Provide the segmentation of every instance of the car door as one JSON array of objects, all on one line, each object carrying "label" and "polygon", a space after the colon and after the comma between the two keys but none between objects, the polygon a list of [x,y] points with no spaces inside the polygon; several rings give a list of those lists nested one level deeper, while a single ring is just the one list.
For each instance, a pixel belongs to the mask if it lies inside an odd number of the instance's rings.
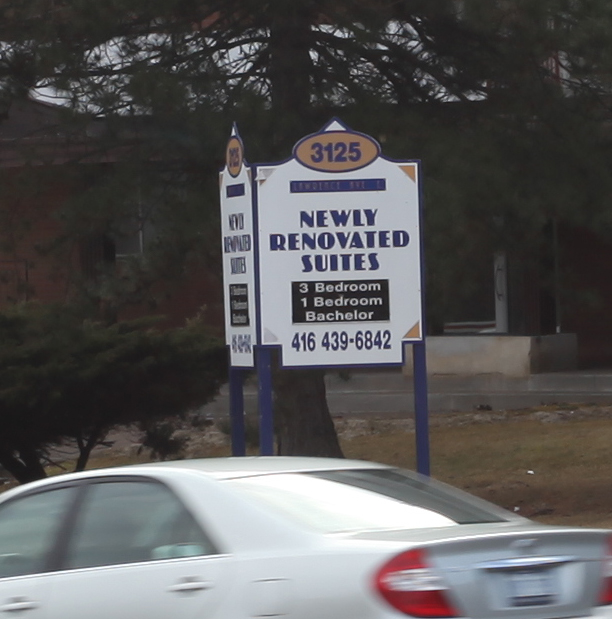
[{"label": "car door", "polygon": [[54,489],[27,494],[8,501],[0,506],[0,619],[4,617],[19,617],[25,619],[49,619],[49,600],[55,575],[49,570],[65,516],[74,500],[77,489],[73,487],[61,487]]},{"label": "car door", "polygon": [[85,492],[52,594],[50,619],[132,619],[137,616],[152,619],[188,619],[214,616],[226,593],[229,557],[220,554],[178,497],[160,482],[141,479],[115,479],[92,481]]}]

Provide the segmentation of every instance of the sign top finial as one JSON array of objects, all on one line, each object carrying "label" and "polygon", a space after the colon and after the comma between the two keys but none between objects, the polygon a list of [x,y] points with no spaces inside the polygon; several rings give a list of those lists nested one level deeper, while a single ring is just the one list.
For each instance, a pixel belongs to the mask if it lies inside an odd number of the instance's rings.
[{"label": "sign top finial", "polygon": [[230,175],[235,178],[240,174],[244,163],[244,148],[243,143],[239,135],[236,123],[234,123],[232,127],[231,135],[226,148],[226,166]]}]

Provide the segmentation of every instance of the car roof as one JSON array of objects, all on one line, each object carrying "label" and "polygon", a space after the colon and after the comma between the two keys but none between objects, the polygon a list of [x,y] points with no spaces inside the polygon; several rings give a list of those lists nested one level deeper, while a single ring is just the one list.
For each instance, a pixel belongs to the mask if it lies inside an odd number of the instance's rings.
[{"label": "car roof", "polygon": [[2,493],[1,499],[3,503],[19,495],[48,488],[57,484],[71,483],[76,481],[105,477],[139,475],[158,475],[162,477],[175,471],[200,475],[219,480],[283,473],[302,473],[320,471],[335,471],[355,469],[383,469],[394,468],[383,464],[361,460],[348,460],[341,458],[320,458],[296,456],[242,456],[238,457],[214,458],[199,458],[117,466],[56,475],[11,488]]},{"label": "car roof", "polygon": [[169,461],[135,465],[118,469],[110,469],[110,471],[133,471],[151,467],[156,469],[163,468],[198,472],[219,479],[225,479],[255,475],[286,473],[298,473],[320,471],[359,469],[380,469],[389,468],[387,465],[364,461],[333,458],[290,456],[248,456],[243,457],[209,458]]},{"label": "car roof", "polygon": [[382,469],[391,468],[386,465],[364,461],[330,458],[283,456],[254,456],[252,457],[234,457],[191,459],[127,465],[67,473],[42,479],[12,488],[2,494],[2,502],[24,492],[29,492],[57,484],[69,483],[83,479],[113,476],[142,475],[149,473],[153,475],[179,471],[199,474],[219,480],[270,474],[359,469]]}]

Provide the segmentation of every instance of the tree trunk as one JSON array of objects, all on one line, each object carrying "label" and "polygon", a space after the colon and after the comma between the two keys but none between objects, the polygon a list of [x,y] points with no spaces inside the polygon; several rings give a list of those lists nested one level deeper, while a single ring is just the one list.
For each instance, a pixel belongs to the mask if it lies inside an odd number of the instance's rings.
[{"label": "tree trunk", "polygon": [[84,471],[92,451],[102,440],[106,432],[101,429],[96,429],[91,431],[89,436],[86,440],[81,434],[77,438],[77,445],[79,450],[79,454],[75,466],[74,471]]},{"label": "tree trunk", "polygon": [[343,457],[334,424],[330,414],[326,399],[326,391],[323,370],[315,369],[311,370],[278,370],[274,377],[276,396],[275,409],[278,446],[278,454],[285,455]]},{"label": "tree trunk", "polygon": [[[316,18],[308,7],[301,6],[301,3],[283,0],[274,12],[270,28],[269,47],[270,57],[268,70],[271,92],[271,102],[274,113],[275,123],[272,137],[275,149],[281,150],[290,149],[308,125],[308,118],[312,115],[311,98],[311,79],[313,68],[311,55],[312,39],[311,25]],[[284,158],[287,153],[278,153]]]},{"label": "tree trunk", "polygon": [[[310,103],[312,66],[311,52],[312,40],[311,26],[316,17],[309,8],[298,3],[285,0],[278,5],[270,31],[270,64],[269,73],[272,95],[272,106],[276,113],[277,120],[273,137],[274,145],[282,159],[290,149],[294,142],[308,130],[308,119],[312,112]],[[325,372],[321,370],[281,370],[277,368],[274,375],[275,407],[276,424],[280,454],[289,455],[343,457],[327,403],[324,378]]]}]

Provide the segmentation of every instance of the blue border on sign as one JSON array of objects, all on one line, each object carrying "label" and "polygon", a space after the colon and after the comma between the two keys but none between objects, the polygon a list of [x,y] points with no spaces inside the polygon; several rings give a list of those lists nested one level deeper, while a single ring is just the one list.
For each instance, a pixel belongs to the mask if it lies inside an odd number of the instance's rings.
[{"label": "blue border on sign", "polygon": [[350,368],[403,367],[406,362],[406,345],[410,345],[412,350],[414,344],[424,343],[426,338],[426,329],[424,309],[424,276],[423,211],[424,210],[422,176],[421,171],[422,161],[418,159],[410,159],[406,160],[389,158],[382,155],[380,158],[395,164],[416,164],[417,172],[416,180],[419,199],[418,213],[419,227],[420,284],[421,296],[421,340],[401,339],[401,361],[397,362],[379,363],[328,364],[306,365],[285,365],[283,357],[283,344],[263,344],[260,298],[259,231],[258,209],[259,205],[258,187],[256,181],[258,168],[264,168],[279,167],[292,161],[292,157],[278,163],[256,164],[251,164],[253,190],[254,246],[256,250],[255,257],[256,263],[255,267],[257,315],[257,335],[258,345],[264,348],[275,349],[279,350],[280,367],[288,369],[323,369]]}]

